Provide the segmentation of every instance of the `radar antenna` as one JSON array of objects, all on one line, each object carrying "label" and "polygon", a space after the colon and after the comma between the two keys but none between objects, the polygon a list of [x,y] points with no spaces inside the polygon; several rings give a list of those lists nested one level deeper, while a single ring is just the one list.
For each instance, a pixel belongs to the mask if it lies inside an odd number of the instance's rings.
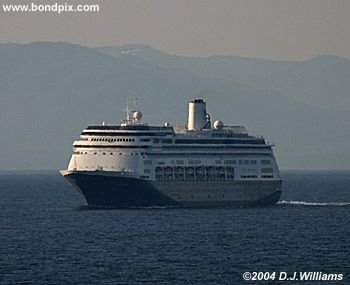
[{"label": "radar antenna", "polygon": [[122,120],[122,126],[134,125],[139,124],[141,123],[142,113],[139,111],[138,106],[138,99],[139,98],[135,97],[133,99],[133,107],[130,107],[130,105],[129,98],[126,99],[126,108],[124,109],[125,115],[125,119]]}]

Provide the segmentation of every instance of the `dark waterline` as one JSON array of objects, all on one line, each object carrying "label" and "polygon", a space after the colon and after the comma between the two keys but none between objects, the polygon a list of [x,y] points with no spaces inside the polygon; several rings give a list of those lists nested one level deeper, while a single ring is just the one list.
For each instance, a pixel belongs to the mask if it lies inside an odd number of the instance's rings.
[{"label": "dark waterline", "polygon": [[288,171],[282,173],[284,180],[282,199],[278,205],[269,207],[225,209],[175,209],[157,208],[118,210],[87,210],[85,200],[56,172],[0,172],[0,284],[244,284],[242,274],[247,271],[273,271],[277,272],[312,271],[343,274],[345,280],[336,282],[314,281],[310,284],[350,284],[349,247],[350,225],[350,171]]}]

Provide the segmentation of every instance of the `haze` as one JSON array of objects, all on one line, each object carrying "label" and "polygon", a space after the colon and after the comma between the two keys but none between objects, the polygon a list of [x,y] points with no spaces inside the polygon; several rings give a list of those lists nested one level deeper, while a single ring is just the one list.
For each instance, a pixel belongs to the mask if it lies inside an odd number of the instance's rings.
[{"label": "haze", "polygon": [[[298,0],[282,1],[276,0],[161,0],[123,1],[111,0],[90,0],[83,3],[100,4],[101,11],[97,13],[66,13],[58,15],[51,13],[4,13],[1,9],[0,26],[0,41],[4,42],[65,41],[92,47],[110,45],[122,45],[130,43],[139,43],[146,44],[170,53],[182,55],[205,56],[217,54],[242,56],[281,60],[301,60],[321,54],[335,55],[350,58],[350,1]],[[13,4],[28,3],[28,1],[2,1],[2,3],[9,2]],[[65,0],[57,3],[75,3]],[[44,4],[35,0],[34,3]]]}]

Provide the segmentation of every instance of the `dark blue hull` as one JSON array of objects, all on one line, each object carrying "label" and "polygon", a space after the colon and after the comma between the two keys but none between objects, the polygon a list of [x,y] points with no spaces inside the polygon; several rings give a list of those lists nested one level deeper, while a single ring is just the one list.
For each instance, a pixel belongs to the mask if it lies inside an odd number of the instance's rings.
[{"label": "dark blue hull", "polygon": [[[145,180],[125,176],[111,175],[103,175],[102,173],[82,172],[72,172],[64,175],[67,180],[76,187],[79,192],[84,196],[89,206],[108,208],[126,208],[141,207],[164,206],[191,207],[221,207],[244,206],[250,206],[273,205],[279,200],[281,194],[281,190],[272,191],[267,195],[263,197],[257,197],[256,199],[242,200],[229,200],[224,201],[214,200],[201,201],[191,200],[187,200],[176,201],[157,189],[152,183]],[[188,188],[183,191],[188,192],[190,188]]]},{"label": "dark blue hull", "polygon": [[155,189],[149,182],[139,179],[127,177],[109,176],[74,173],[72,173],[65,176],[66,179],[78,188],[79,192],[84,196],[89,206],[116,208],[144,207],[155,206],[178,206],[179,204]]}]

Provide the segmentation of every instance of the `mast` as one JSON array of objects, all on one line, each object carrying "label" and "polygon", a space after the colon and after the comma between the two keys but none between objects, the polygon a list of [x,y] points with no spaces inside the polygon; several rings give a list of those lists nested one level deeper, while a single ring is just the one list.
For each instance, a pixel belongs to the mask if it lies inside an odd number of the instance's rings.
[{"label": "mast", "polygon": [[139,111],[138,106],[138,99],[139,98],[135,97],[133,99],[133,107],[130,108],[129,102],[129,98],[127,98],[126,103],[126,108],[124,109],[125,115],[125,119],[122,120],[122,124],[120,125],[124,126],[140,124],[141,123],[142,113]]}]

